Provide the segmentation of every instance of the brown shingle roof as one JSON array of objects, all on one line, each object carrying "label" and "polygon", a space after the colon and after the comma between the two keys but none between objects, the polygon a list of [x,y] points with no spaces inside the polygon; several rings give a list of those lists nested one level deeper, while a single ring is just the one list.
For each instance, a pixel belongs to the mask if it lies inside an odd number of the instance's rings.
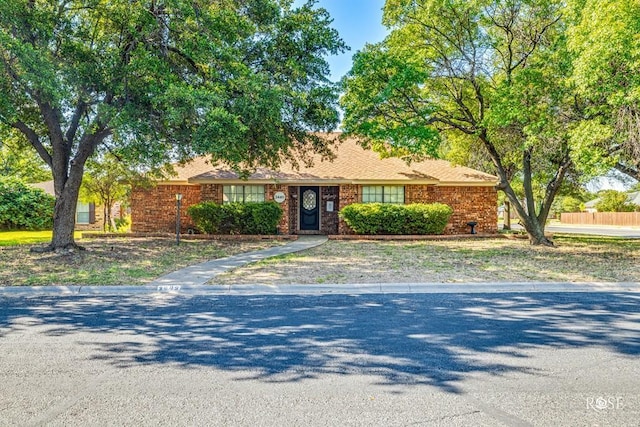
[{"label": "brown shingle roof", "polygon": [[323,161],[316,159],[311,167],[300,166],[299,171],[288,164],[283,164],[279,170],[275,171],[260,167],[245,181],[241,181],[238,174],[224,167],[215,167],[204,157],[197,158],[182,166],[176,166],[177,177],[173,178],[168,182],[187,181],[194,184],[199,183],[267,182],[306,183],[414,183],[460,185],[495,185],[498,179],[494,176],[464,166],[453,166],[450,162],[443,160],[429,160],[407,164],[403,160],[396,158],[380,158],[377,152],[363,149],[354,138],[346,138],[334,150],[336,157],[330,161]]}]

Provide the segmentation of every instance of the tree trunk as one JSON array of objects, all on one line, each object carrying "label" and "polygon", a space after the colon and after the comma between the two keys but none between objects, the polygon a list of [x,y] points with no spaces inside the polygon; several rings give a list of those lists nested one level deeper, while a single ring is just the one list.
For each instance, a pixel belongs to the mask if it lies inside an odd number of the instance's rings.
[{"label": "tree trunk", "polygon": [[[53,175],[55,198],[52,241],[47,247],[35,250],[36,252],[81,249],[75,242],[74,237],[75,220],[79,191],[83,176],[85,162],[95,151],[97,146],[112,133],[106,122],[104,124],[99,113],[92,121],[87,130],[92,129],[93,133],[85,133],[75,142],[79,122],[86,111],[88,104],[81,100],[78,105],[66,134],[61,129],[62,117],[60,109],[39,98],[37,93],[33,93],[47,130],[47,137],[51,146],[51,153],[43,144],[38,134],[23,122],[17,121],[11,125],[24,134],[43,160],[51,169]],[[112,98],[108,95],[104,103],[109,104]],[[76,146],[75,156],[73,152]]]},{"label": "tree trunk", "polygon": [[113,216],[112,207],[113,203],[110,198],[106,198],[104,202],[105,204],[105,231],[111,232],[115,231],[114,222],[112,216]]},{"label": "tree trunk", "polygon": [[54,207],[54,211],[52,239],[49,245],[42,247],[35,247],[31,249],[33,252],[64,251],[81,250],[83,248],[75,243],[74,235],[76,219],[76,214],[79,190],[79,183],[76,183],[77,180],[67,179],[62,191],[56,191],[56,198]]},{"label": "tree trunk", "polygon": [[511,205],[514,207],[522,225],[527,233],[531,244],[536,245],[554,246],[553,242],[546,237],[544,233],[544,222],[541,223],[534,210],[530,212],[525,209],[523,205],[518,199],[509,184],[503,190],[509,199]]},{"label": "tree trunk", "polygon": [[57,251],[62,250],[72,250],[79,249],[74,240],[75,218],[77,203],[77,191],[75,199],[70,191],[66,191],[59,197],[56,200],[54,211],[54,225],[52,239],[49,249]]},{"label": "tree trunk", "polygon": [[531,216],[527,216],[520,219],[524,222],[522,224],[526,231],[528,235],[531,244],[535,245],[554,246],[554,243],[546,237],[544,231],[544,227],[538,220],[534,212]]},{"label": "tree trunk", "polygon": [[[525,190],[525,201],[527,209],[516,195],[510,183],[509,175],[503,165],[500,156],[495,147],[487,137],[486,130],[480,133],[480,139],[483,143],[494,163],[500,182],[497,187],[503,191],[507,197],[510,204],[516,211],[521,223],[528,235],[531,245],[537,245],[554,246],[552,241],[547,238],[544,234],[544,228],[546,217],[544,217],[542,223],[535,212],[535,204],[533,200],[533,193],[531,185],[532,176],[531,165],[531,155],[530,151],[523,152],[523,182]],[[556,192],[549,194],[545,201],[551,204]],[[565,173],[560,173],[555,177],[554,181],[561,182]],[[551,188],[557,189],[555,185]]]}]

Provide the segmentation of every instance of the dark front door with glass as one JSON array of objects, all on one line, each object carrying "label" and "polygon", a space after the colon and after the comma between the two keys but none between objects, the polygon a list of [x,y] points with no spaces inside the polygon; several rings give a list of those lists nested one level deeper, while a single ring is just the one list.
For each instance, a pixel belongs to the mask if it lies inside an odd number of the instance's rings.
[{"label": "dark front door with glass", "polygon": [[315,186],[304,186],[300,188],[300,230],[319,230],[319,187]]}]

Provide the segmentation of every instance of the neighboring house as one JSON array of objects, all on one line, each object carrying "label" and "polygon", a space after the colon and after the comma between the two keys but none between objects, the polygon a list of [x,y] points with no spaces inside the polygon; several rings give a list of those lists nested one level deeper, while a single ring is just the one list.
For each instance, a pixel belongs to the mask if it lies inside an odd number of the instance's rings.
[{"label": "neighboring house", "polygon": [[[596,206],[600,201],[600,197],[592,200],[585,203],[585,211],[589,213],[594,213],[598,212]],[[639,206],[640,206],[640,191],[638,192],[634,192],[628,193],[627,203],[633,204]]]},{"label": "neighboring house", "polygon": [[596,205],[600,202],[600,198],[596,198],[587,202],[584,204],[585,210],[585,212],[589,213],[593,213],[597,212],[597,210]]},{"label": "neighboring house", "polygon": [[[104,210],[101,206],[97,209],[95,203],[85,203],[79,201],[76,208],[76,222],[75,229],[80,231],[103,230],[104,216]],[[53,180],[44,182],[32,184],[29,184],[35,188],[39,188],[43,190],[48,194],[55,196],[54,185]]]},{"label": "neighboring house", "polygon": [[339,210],[349,204],[359,202],[376,202],[406,204],[420,202],[428,203],[441,202],[450,205],[454,212],[446,229],[445,234],[470,233],[469,221],[477,222],[476,231],[487,233],[497,233],[497,193],[495,187],[498,181],[496,177],[470,168],[455,166],[444,160],[430,160],[408,164],[397,158],[382,158],[375,152],[361,148],[355,139],[350,138],[340,143],[335,150],[336,158],[331,161],[315,160],[311,167],[300,166],[299,171],[286,164],[277,171],[259,168],[245,181],[234,172],[225,167],[214,167],[204,158],[198,158],[183,166],[176,166],[177,176],[149,189],[134,189],[131,200],[132,232],[175,232],[176,216],[176,194],[182,194],[181,224],[183,233],[194,226],[185,211],[188,206],[204,201],[221,203],[277,200],[285,212],[278,231],[283,234],[354,234],[338,215]]}]

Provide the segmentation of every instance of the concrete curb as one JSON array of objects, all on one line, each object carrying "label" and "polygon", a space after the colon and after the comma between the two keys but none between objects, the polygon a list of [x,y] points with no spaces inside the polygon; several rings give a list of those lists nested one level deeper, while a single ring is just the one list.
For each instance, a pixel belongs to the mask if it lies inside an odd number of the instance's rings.
[{"label": "concrete curb", "polygon": [[366,284],[280,285],[255,285],[210,286],[181,284],[133,286],[55,286],[33,287],[0,287],[0,297],[70,296],[123,296],[161,294],[218,296],[223,295],[237,296],[268,295],[324,295],[339,294],[350,295],[373,294],[492,294],[515,293],[590,293],[611,292],[640,293],[640,282],[585,282],[579,283],[557,282],[525,282],[521,283],[389,283]]}]

